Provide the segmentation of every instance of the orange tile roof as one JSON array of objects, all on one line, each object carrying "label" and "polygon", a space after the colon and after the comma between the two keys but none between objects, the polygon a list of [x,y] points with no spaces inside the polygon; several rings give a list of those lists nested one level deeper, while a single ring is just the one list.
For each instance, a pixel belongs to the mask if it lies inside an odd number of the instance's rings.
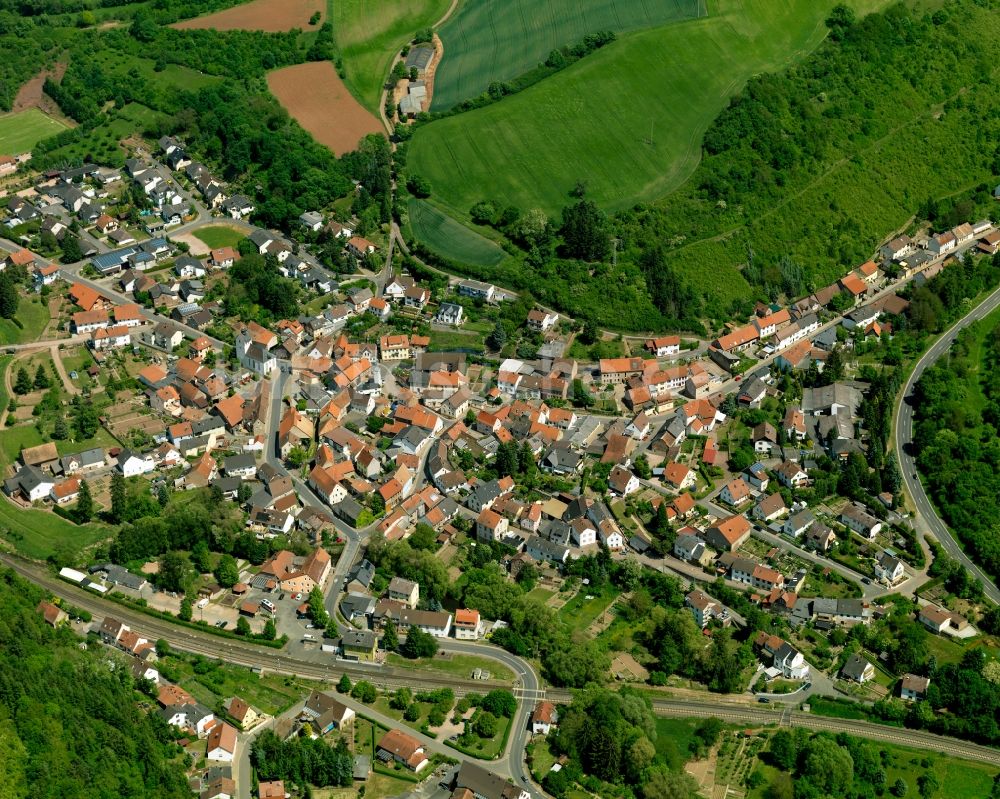
[{"label": "orange tile roof", "polygon": [[865,282],[853,272],[840,279],[841,286],[852,294],[858,296],[865,293],[867,286]]},{"label": "orange tile roof", "polygon": [[90,310],[99,302],[103,299],[102,295],[91,287],[78,283],[74,283],[71,287],[69,292],[70,296],[76,304],[85,310]]}]

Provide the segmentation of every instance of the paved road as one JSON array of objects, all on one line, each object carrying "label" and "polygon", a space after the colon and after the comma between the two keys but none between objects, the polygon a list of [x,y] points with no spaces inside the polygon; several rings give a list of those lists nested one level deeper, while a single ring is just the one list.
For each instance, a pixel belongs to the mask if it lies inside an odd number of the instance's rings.
[{"label": "paved road", "polygon": [[[209,633],[183,627],[131,610],[57,578],[43,566],[7,555],[0,555],[0,560],[40,586],[99,617],[113,615],[149,637],[166,637],[177,649],[223,659],[231,663],[332,682],[345,672],[352,677],[372,680],[386,687],[414,686],[413,671],[388,668],[378,669],[340,662],[322,664],[245,642],[222,639]],[[728,699],[706,697],[705,699],[690,697],[679,700],[666,698],[653,700],[654,712],[662,716],[691,717],[713,716],[740,724],[767,724],[784,719],[785,723],[819,730],[842,731],[874,740],[880,740],[994,764],[1000,764],[1000,752],[960,740],[866,722],[831,719],[779,708],[777,703],[764,707],[735,696]],[[449,686],[459,695],[474,691],[479,693],[504,684],[494,681],[484,682],[447,675],[434,675],[424,672],[417,678],[422,684]],[[522,761],[525,732],[511,736],[512,742],[504,759],[490,763],[490,768],[501,772],[508,771],[523,784],[529,785]],[[545,695],[554,702],[569,702],[573,698],[569,691],[549,689]]]},{"label": "paved road", "polygon": [[926,370],[949,350],[959,331],[988,315],[1000,305],[1000,289],[997,289],[940,337],[916,364],[901,392],[901,400],[897,406],[894,424],[894,441],[904,484],[916,510],[917,530],[920,535],[932,534],[948,554],[960,562],[976,578],[982,582],[986,596],[996,603],[1000,603],[1000,590],[965,553],[932,505],[921,482],[916,476],[917,470],[912,443],[913,431],[913,390],[916,383]]},{"label": "paved road", "polygon": [[[502,762],[509,762],[509,775],[525,786],[531,788],[528,773],[523,764],[523,751],[527,741],[527,721],[542,684],[539,676],[528,662],[500,648],[484,642],[459,641],[449,639],[438,642],[442,651],[488,657],[503,663],[516,675],[517,685],[524,699],[520,702],[514,721],[515,728],[508,741],[508,745]],[[335,517],[335,526],[345,542],[345,547],[337,562],[327,587],[326,608],[339,627],[343,629],[337,613],[337,604],[348,572],[360,556],[362,546],[377,527],[377,523],[357,531]],[[268,440],[274,442],[266,451],[266,459],[269,464],[287,474],[278,452],[276,433],[280,417],[283,411],[283,399],[288,376],[287,372],[280,370],[272,376],[271,403],[267,429]],[[324,509],[328,507],[300,480],[292,474],[293,481],[303,503]],[[418,471],[418,485],[424,474],[423,460]]]}]

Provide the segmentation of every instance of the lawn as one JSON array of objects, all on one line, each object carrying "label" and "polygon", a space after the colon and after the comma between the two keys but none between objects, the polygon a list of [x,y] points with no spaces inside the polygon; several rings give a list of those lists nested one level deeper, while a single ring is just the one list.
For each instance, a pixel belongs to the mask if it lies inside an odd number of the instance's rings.
[{"label": "lawn", "polygon": [[16,318],[21,323],[20,327],[11,320],[7,319],[0,319],[0,344],[12,344],[32,342],[39,338],[50,318],[47,304],[36,295],[29,295],[20,297]]},{"label": "lawn", "polygon": [[680,719],[658,718],[656,722],[657,739],[655,744],[657,753],[671,770],[680,770],[690,758],[690,745],[694,738],[694,731],[697,725],[696,721]]},{"label": "lawn", "polygon": [[484,335],[456,330],[431,330],[430,337],[430,349],[437,352],[448,351],[460,351],[480,353],[484,352]]},{"label": "lawn", "polygon": [[553,596],[555,592],[540,586],[537,586],[527,593],[527,598],[536,600],[544,604]]},{"label": "lawn", "polygon": [[490,658],[471,655],[454,654],[446,658],[439,656],[429,659],[410,660],[395,654],[389,654],[387,664],[395,667],[420,671],[434,671],[446,674],[470,678],[475,669],[484,669],[490,671],[492,680],[507,681],[513,681],[514,675],[510,669],[497,661]]},{"label": "lawn", "polygon": [[[540,208],[553,215],[570,202],[569,191],[581,180],[586,181],[587,197],[610,211],[658,198],[681,185],[698,165],[703,132],[748,78],[760,72],[778,70],[813,50],[827,34],[823,22],[836,0],[714,0],[708,6],[709,16],[629,34],[534,86],[491,106],[431,123],[416,131],[408,153],[409,170],[428,179],[433,188],[432,202],[462,222],[475,202],[496,197],[522,208]],[[856,0],[850,4],[865,10],[885,4],[884,0]]]},{"label": "lawn", "polygon": [[503,3],[475,0],[463,4],[439,31],[447,55],[435,76],[432,111],[443,111],[486,90],[490,82],[509,80],[529,71],[545,60],[553,48],[579,42],[588,34],[603,30],[612,30],[617,33],[653,27],[680,20],[693,18],[705,13],[702,0],[664,0],[655,4],[640,0],[551,0],[543,4],[528,0],[513,0]]},{"label": "lawn", "polygon": [[566,624],[581,632],[586,630],[611,604],[619,593],[611,586],[605,587],[603,591],[593,592],[590,586],[582,585],[575,596],[558,611],[559,615]]},{"label": "lawn", "polygon": [[216,249],[226,247],[236,247],[245,236],[244,232],[228,226],[222,225],[214,225],[200,228],[192,232],[194,236],[203,242],[211,249]]},{"label": "lawn", "polygon": [[24,111],[0,116],[0,154],[14,155],[30,151],[37,142],[67,129],[64,124],[35,108],[31,108]]},{"label": "lawn", "polygon": [[347,85],[364,106],[377,113],[381,91],[394,56],[419,30],[434,25],[450,6],[450,0],[337,0],[333,10],[335,35],[344,60]]},{"label": "lawn", "polygon": [[[27,424],[0,430],[0,464],[10,464],[17,460],[23,448],[36,446],[50,440],[48,436],[44,436],[40,433],[35,424]],[[79,441],[65,440],[56,442],[57,450],[60,455],[68,454],[99,446],[106,448],[120,446],[120,442],[115,439],[103,427],[99,427],[93,438]]]},{"label": "lawn", "polygon": [[239,696],[257,709],[271,715],[280,714],[306,695],[316,684],[297,678],[274,674],[258,675],[247,668],[196,657],[192,658],[170,655],[158,664],[161,669],[207,707],[213,708],[229,697]]},{"label": "lawn", "polygon": [[0,535],[12,543],[18,552],[29,557],[42,560],[58,552],[71,558],[77,552],[111,536],[111,529],[104,525],[95,523],[78,526],[48,511],[21,508],[4,498],[0,498]]},{"label": "lawn", "polygon": [[477,266],[494,266],[502,262],[507,255],[497,244],[451,218],[429,203],[418,199],[411,199],[409,203],[409,215],[410,225],[414,236],[440,255],[457,262]]},{"label": "lawn", "polygon": [[[940,787],[933,797],[990,797],[996,769],[985,764],[967,761],[879,742],[869,742],[872,746],[883,753],[882,759],[886,774],[886,785],[893,785],[897,779],[903,779],[909,789],[907,796],[917,797],[917,780],[929,771],[934,774]],[[771,795],[769,785],[778,772],[776,768],[758,760],[755,770],[766,778],[764,782],[748,794],[749,799],[763,799]]]}]

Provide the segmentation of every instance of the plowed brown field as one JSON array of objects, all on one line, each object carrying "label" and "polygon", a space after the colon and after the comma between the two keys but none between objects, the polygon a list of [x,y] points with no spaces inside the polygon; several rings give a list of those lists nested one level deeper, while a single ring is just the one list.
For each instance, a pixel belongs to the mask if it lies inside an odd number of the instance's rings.
[{"label": "plowed brown field", "polygon": [[320,12],[325,19],[326,4],[325,0],[253,0],[247,3],[204,16],[178,22],[170,26],[179,29],[206,29],[213,28],[220,31],[235,30],[254,30],[273,33],[289,31],[294,28],[310,30],[309,20],[315,12]]},{"label": "plowed brown field", "polygon": [[359,104],[343,83],[331,62],[310,62],[277,70],[268,74],[267,81],[271,92],[305,130],[312,134],[317,141],[331,149],[338,156],[357,148],[359,141],[367,134],[385,132],[377,118]]}]

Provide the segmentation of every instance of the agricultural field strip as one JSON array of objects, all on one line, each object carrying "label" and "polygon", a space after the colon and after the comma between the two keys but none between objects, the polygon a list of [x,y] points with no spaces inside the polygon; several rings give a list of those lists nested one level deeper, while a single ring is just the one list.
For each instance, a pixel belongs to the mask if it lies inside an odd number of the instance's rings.
[{"label": "agricultural field strip", "polygon": [[439,32],[446,54],[436,75],[432,111],[445,110],[484,91],[492,80],[509,80],[534,68],[555,48],[576,43],[589,33],[607,29],[622,33],[702,16],[705,12],[700,0],[665,0],[656,4],[643,0],[594,0],[588,3],[560,0],[539,4],[533,0],[508,0],[508,2],[465,2]]}]

